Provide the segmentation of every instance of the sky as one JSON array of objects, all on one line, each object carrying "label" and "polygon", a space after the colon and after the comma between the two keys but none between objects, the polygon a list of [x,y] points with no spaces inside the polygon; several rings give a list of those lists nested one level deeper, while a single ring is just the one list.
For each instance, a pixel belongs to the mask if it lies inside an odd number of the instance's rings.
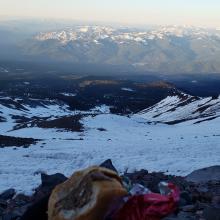
[{"label": "sky", "polygon": [[89,21],[113,22],[115,23],[149,25],[147,24],[166,25],[174,24],[179,25],[190,25],[201,26],[220,27],[220,0],[0,0],[0,17],[27,17],[61,19],[70,19],[84,21]]}]

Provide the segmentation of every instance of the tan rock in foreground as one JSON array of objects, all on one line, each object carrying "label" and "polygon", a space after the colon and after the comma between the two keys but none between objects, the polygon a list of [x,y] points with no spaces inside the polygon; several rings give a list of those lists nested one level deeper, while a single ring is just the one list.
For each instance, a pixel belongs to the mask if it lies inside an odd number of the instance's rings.
[{"label": "tan rock in foreground", "polygon": [[49,220],[103,220],[109,207],[116,198],[126,195],[127,191],[123,188],[120,177],[114,172],[108,169],[99,167],[90,167],[90,168],[74,173],[67,181],[57,186],[53,191],[50,197],[48,207],[48,214]]}]

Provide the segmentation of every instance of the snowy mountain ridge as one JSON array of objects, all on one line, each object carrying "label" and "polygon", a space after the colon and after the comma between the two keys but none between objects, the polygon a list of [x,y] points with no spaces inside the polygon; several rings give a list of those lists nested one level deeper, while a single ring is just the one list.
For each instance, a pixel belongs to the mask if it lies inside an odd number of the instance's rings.
[{"label": "snowy mountain ridge", "polygon": [[193,123],[199,123],[210,120],[220,117],[220,96],[216,97],[210,97],[204,98],[192,96],[188,95],[184,93],[178,93],[177,95],[169,96],[155,105],[142,111],[138,113],[138,115],[150,121],[155,122],[160,122],[170,124],[174,124],[186,121],[192,120]]},{"label": "snowy mountain ridge", "polygon": [[74,28],[68,28],[63,30],[41,33],[36,36],[35,35],[35,39],[40,41],[51,40],[57,40],[64,44],[73,41],[81,40],[86,41],[93,42],[98,44],[104,39],[109,39],[117,43],[125,43],[131,41],[139,42],[143,43],[147,43],[147,41],[157,39],[162,39],[169,36],[182,37],[190,37],[193,39],[204,39],[210,37],[220,37],[220,31],[216,29],[211,30],[211,31],[203,28],[185,27],[173,26],[161,27],[150,30],[135,30],[127,28],[120,29],[116,29],[111,27],[103,26],[78,26]]}]

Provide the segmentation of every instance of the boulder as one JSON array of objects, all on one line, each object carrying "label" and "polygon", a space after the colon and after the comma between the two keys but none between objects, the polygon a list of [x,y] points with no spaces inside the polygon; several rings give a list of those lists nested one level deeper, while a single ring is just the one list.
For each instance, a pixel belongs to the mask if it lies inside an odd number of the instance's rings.
[{"label": "boulder", "polygon": [[103,167],[111,170],[118,173],[117,169],[116,169],[112,163],[111,159],[108,159],[105,161],[101,164],[100,163],[100,167]]},{"label": "boulder", "polygon": [[59,173],[57,173],[52,175],[48,175],[44,173],[41,173],[41,182],[42,182],[40,187],[41,189],[42,190],[51,192],[52,189],[57,185],[61,183],[62,183],[67,180],[67,176],[66,178],[63,174]]},{"label": "boulder", "polygon": [[220,181],[220,166],[218,165],[219,166],[214,166],[197,170],[192,172],[192,173],[186,176],[186,180],[189,181],[196,183],[202,183],[212,181]]},{"label": "boulder", "polygon": [[36,193],[33,196],[33,200],[31,203],[26,209],[20,220],[46,220],[48,219],[47,213],[48,203],[49,198],[51,193],[55,186],[67,180],[67,176],[66,178],[63,174],[57,173],[52,175],[48,175],[43,173],[41,175],[41,185],[36,189]]},{"label": "boulder", "polygon": [[220,220],[220,210],[219,208],[211,207],[206,207],[208,208],[204,209],[203,214],[204,219],[209,220]]},{"label": "boulder", "polygon": [[180,212],[176,215],[172,215],[168,217],[162,219],[165,220],[197,220],[198,218],[194,215],[192,213],[184,212]]},{"label": "boulder", "polygon": [[66,181],[55,188],[52,193],[49,200],[48,209],[48,219],[51,220],[104,220],[107,213],[113,202],[123,196],[127,195],[127,191],[123,187],[121,180],[117,173],[111,170],[101,167],[97,167],[95,166],[75,173]]},{"label": "boulder", "polygon": [[180,207],[188,205],[191,205],[192,203],[192,198],[190,194],[188,193],[190,192],[184,191],[180,193],[180,200],[179,205]]},{"label": "boulder", "polygon": [[5,200],[11,199],[15,194],[16,193],[14,189],[9,189],[5,191],[1,194],[0,195],[0,199]]}]

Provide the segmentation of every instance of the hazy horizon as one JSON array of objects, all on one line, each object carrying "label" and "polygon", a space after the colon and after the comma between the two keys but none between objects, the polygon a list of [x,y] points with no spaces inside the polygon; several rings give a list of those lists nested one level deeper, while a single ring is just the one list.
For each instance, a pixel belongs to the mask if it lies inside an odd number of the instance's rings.
[{"label": "hazy horizon", "polygon": [[113,0],[109,1],[105,0],[95,0],[91,1],[87,0],[65,0],[61,1],[57,0],[21,0],[17,1],[11,0],[4,1],[0,0],[1,5],[0,12],[0,18],[3,19],[17,18],[28,19],[33,18],[37,19],[72,20],[84,22],[89,22],[116,23],[128,25],[187,25],[220,28],[220,2],[216,0],[194,0],[193,2],[189,0],[167,0],[169,1],[159,0],[150,1],[138,0],[134,1],[130,0]]}]

